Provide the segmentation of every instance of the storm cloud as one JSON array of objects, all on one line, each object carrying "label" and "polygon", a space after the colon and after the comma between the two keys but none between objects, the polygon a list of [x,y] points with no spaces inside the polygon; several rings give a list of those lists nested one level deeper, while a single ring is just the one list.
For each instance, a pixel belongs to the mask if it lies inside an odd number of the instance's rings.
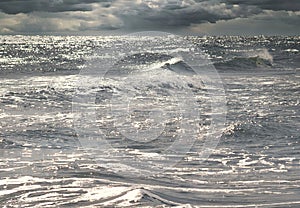
[{"label": "storm cloud", "polygon": [[109,6],[111,1],[107,0],[2,0],[0,3],[0,11],[7,14],[29,13],[34,12],[40,11],[49,12],[53,12],[76,11],[91,11],[92,9],[93,8],[89,5],[93,3],[98,3],[104,6]]},{"label": "storm cloud", "polygon": [[[0,2],[0,34],[55,32],[71,32],[75,33],[81,31],[123,30],[127,31],[146,30],[179,30],[188,32],[198,27],[200,28],[207,23],[211,26],[216,26],[224,24],[228,22],[236,22],[236,29],[244,21],[252,20],[255,25],[255,17],[265,17],[265,20],[259,20],[260,24],[265,21],[266,27],[272,27],[267,23],[274,19],[279,24],[287,24],[295,26],[293,33],[299,31],[296,26],[300,19],[299,12],[300,7],[298,0],[282,1],[278,0],[194,0],[5,0]],[[282,16],[285,21],[280,21]]]},{"label": "storm cloud", "polygon": [[290,11],[299,11],[300,9],[300,1],[298,0],[225,0],[222,2],[226,2],[232,4],[246,5],[250,6],[250,5],[258,7],[262,9],[272,10],[277,11],[281,10]]},{"label": "storm cloud", "polygon": [[152,4],[145,4],[132,7],[134,12],[131,12],[126,9],[116,12],[116,13],[123,21],[125,27],[133,28],[138,27],[145,27],[149,28],[160,29],[166,27],[178,27],[189,26],[193,24],[205,23],[206,22],[214,23],[220,20],[227,20],[236,18],[241,17],[246,17],[260,12],[260,9],[258,9],[251,7],[235,5],[229,5],[215,1],[207,1],[199,2],[189,1],[184,4],[175,4],[171,5],[167,3],[156,6]]}]

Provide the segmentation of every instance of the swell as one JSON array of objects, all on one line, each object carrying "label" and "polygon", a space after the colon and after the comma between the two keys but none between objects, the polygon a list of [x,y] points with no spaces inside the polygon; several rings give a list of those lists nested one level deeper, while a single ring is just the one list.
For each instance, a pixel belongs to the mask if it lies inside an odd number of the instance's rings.
[{"label": "swell", "polygon": [[215,63],[215,67],[218,69],[232,70],[239,71],[247,70],[252,69],[264,69],[269,68],[269,69],[273,67],[273,64],[271,60],[262,58],[258,56],[254,56],[256,57],[235,57],[229,60],[223,62]]}]

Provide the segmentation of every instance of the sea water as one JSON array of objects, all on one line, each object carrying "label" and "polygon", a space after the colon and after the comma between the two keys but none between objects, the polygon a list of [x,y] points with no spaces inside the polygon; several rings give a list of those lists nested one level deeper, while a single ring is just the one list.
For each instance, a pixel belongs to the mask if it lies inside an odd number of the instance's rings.
[{"label": "sea water", "polygon": [[[205,207],[298,207],[300,203],[300,84],[299,63],[300,37],[243,37],[239,36],[201,37],[188,36],[183,38],[202,51],[213,65],[220,80],[225,98],[222,106],[226,117],[222,128],[216,129],[220,134],[219,143],[211,149],[208,158],[202,159],[203,142],[213,122],[210,96],[200,75],[191,72],[191,68],[184,64],[184,59],[166,55],[166,40],[152,37],[151,44],[156,45],[156,51],[128,56],[113,65],[115,69],[105,74],[105,79],[93,81],[92,77],[83,84],[79,84],[96,52],[106,51],[112,48],[117,50],[127,44],[129,49],[133,43],[123,37],[109,36],[104,37],[90,36],[0,36],[0,207]],[[174,153],[166,151],[180,135],[187,140],[186,132],[190,132],[195,139],[190,147],[182,150],[179,160],[173,161]],[[93,99],[84,107],[78,108],[77,96],[94,95]],[[197,132],[188,131],[188,127],[179,123],[185,119],[187,124],[193,124]],[[84,116],[82,109],[93,109],[94,117]],[[134,110],[128,118],[126,114],[129,105]],[[182,49],[177,45],[171,42],[167,46]],[[98,54],[111,59],[112,54]],[[135,94],[131,100],[127,100],[130,94]],[[102,137],[98,141],[88,139]],[[187,112],[192,116],[181,116]],[[101,146],[104,140],[107,146]],[[136,48],[144,46],[136,44]],[[101,154],[96,150],[101,148]]]}]

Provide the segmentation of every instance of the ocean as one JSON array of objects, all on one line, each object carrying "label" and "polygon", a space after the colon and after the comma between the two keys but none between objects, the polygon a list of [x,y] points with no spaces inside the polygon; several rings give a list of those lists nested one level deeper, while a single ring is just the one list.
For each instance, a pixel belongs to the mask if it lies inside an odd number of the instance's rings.
[{"label": "ocean", "polygon": [[144,37],[139,34],[130,36],[0,36],[0,207],[219,207],[300,207],[300,184],[300,36],[188,36],[180,38],[170,35]]}]

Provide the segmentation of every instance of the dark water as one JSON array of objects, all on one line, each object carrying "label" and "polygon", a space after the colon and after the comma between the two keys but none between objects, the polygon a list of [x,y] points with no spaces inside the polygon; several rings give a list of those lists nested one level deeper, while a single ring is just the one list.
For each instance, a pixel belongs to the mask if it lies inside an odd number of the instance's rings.
[{"label": "dark water", "polygon": [[[212,122],[213,111],[210,106],[205,83],[178,59],[157,53],[129,56],[115,65],[115,70],[106,73],[106,78],[101,84],[89,77],[90,85],[78,84],[95,51],[99,49],[103,51],[112,47],[118,48],[124,41],[118,37],[88,37],[32,36],[0,36],[0,203],[1,207],[204,207],[299,207],[300,183],[300,82],[299,37],[186,37],[186,39],[208,54],[223,82],[227,111],[226,122],[222,128],[218,129],[221,133],[220,142],[207,160],[201,159],[204,138],[199,134],[197,139],[184,155],[176,155],[182,159],[173,164],[171,158],[177,157],[171,153],[161,153],[175,141],[181,131],[190,132],[179,124],[181,113],[175,110],[182,101],[186,99],[186,106],[192,106],[195,111],[186,110],[192,117],[194,112],[202,112],[200,117],[192,121],[201,127],[206,135]],[[121,96],[132,92],[137,94],[134,104],[145,111],[135,111],[133,115],[139,134],[128,131],[129,136],[143,137],[147,142],[136,139],[131,140],[122,135],[122,130],[128,129],[130,125],[118,110],[126,110],[126,97]],[[95,94],[92,104],[79,109],[98,109],[95,118],[82,116],[76,107],[76,94]],[[94,142],[88,139],[100,135],[90,127],[96,125],[109,143],[112,150],[102,149],[101,153],[93,148]],[[145,130],[154,123],[160,129],[161,115],[170,117],[162,132],[157,131],[161,136],[150,142]],[[193,106],[183,92],[191,92],[196,101]],[[148,103],[157,107],[157,114],[147,114],[147,108],[155,108]],[[158,39],[153,45],[165,45],[164,41]],[[177,93],[181,95],[174,98],[169,93]],[[110,108],[113,103],[121,108]],[[145,118],[152,115],[153,119],[149,121]],[[180,81],[183,76],[187,84]],[[116,123],[119,118],[125,122]],[[143,173],[147,168],[148,174]],[[124,42],[130,46],[131,42]],[[83,144],[83,140],[90,141]]]}]

